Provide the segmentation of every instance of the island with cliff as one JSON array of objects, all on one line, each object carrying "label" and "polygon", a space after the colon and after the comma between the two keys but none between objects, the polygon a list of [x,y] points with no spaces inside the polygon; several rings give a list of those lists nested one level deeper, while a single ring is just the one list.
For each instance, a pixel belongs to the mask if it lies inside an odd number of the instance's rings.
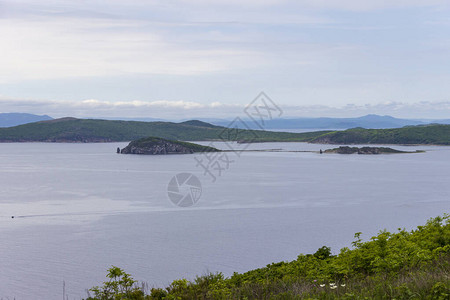
[{"label": "island with cliff", "polygon": [[215,148],[192,143],[165,139],[156,137],[147,137],[130,142],[126,147],[122,149],[118,149],[118,153],[125,154],[138,154],[153,155],[176,154],[191,154],[197,152],[216,152],[221,151]]},{"label": "island with cliff", "polygon": [[413,151],[403,151],[390,148],[386,147],[357,147],[341,146],[341,147],[330,149],[323,151],[325,153],[349,154],[387,154],[408,153],[416,153],[425,152],[423,151],[418,150],[411,152]]}]

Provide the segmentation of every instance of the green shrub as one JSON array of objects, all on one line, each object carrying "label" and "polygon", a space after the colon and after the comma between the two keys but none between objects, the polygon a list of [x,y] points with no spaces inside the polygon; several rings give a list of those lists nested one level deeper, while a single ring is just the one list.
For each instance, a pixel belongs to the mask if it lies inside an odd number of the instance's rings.
[{"label": "green shrub", "polygon": [[331,255],[331,248],[324,246],[318,249],[314,254],[299,255],[295,261],[274,263],[242,274],[234,273],[230,278],[226,278],[220,273],[203,275],[191,282],[185,279],[176,280],[166,289],[152,289],[150,295],[146,295],[135,286],[135,281],[120,269],[115,267],[111,268],[108,275],[109,280],[102,288],[96,287],[92,289],[96,297],[88,299],[258,299],[429,299],[450,299],[450,222],[448,215],[429,220],[425,225],[411,231],[399,229],[395,234],[384,230],[366,242],[361,241],[361,233],[356,233],[352,248],[343,248],[338,255]]},{"label": "green shrub", "polygon": [[102,287],[97,286],[90,289],[94,294],[94,297],[87,298],[87,300],[136,300],[145,299],[144,292],[136,286],[136,281],[128,274],[118,267],[112,266],[108,271],[107,277],[109,280],[104,282]]}]

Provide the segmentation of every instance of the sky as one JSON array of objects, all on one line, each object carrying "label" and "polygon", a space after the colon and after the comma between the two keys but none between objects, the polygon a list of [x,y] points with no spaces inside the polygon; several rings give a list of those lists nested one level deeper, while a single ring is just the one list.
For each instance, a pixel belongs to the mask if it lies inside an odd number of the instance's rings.
[{"label": "sky", "polygon": [[172,119],[201,118],[231,118],[243,115],[243,110],[262,90],[283,110],[283,117],[315,117],[319,116],[348,117],[372,113],[407,118],[450,118],[450,1],[436,0],[215,0],[88,0],[0,0],[0,112],[23,112],[50,115],[54,117],[138,117]]}]

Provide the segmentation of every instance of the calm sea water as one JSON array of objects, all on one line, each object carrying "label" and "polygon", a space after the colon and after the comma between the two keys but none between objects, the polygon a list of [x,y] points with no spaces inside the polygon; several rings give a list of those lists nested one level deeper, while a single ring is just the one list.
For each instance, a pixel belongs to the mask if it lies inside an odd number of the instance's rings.
[{"label": "calm sea water", "polygon": [[[0,299],[61,299],[63,295],[63,281],[70,300],[86,297],[85,289],[102,283],[108,267],[114,265],[123,268],[137,279],[153,286],[162,286],[182,277],[193,278],[204,273],[220,271],[227,275],[260,267],[272,262],[295,259],[299,253],[310,253],[324,245],[330,246],[335,253],[352,242],[354,233],[361,231],[366,239],[384,228],[395,231],[399,226],[409,229],[424,223],[427,219],[450,211],[450,147],[420,146],[394,148],[410,150],[423,149],[426,153],[373,156],[325,154],[302,152],[242,152],[239,156],[232,152],[227,153],[230,164],[219,175],[215,169],[216,182],[197,165],[195,158],[206,159],[197,155],[157,156],[117,155],[114,150],[127,144],[58,144],[29,143],[25,144],[0,144]],[[201,180],[202,192],[199,202],[194,207],[180,208],[172,204],[167,195],[167,185],[173,176],[182,172],[192,173]],[[278,149],[300,151],[317,151],[331,146],[299,143],[265,143],[251,145],[249,149]],[[216,142],[216,147],[227,148],[226,144]]]}]

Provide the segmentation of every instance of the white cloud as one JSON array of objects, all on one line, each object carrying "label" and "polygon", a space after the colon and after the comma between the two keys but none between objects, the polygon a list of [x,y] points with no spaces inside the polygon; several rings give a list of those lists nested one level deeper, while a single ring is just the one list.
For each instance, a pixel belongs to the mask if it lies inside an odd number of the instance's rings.
[{"label": "white cloud", "polygon": [[116,21],[101,19],[85,19],[67,18],[59,19],[34,18],[30,20],[8,19],[0,19],[0,38],[4,41],[0,50],[0,82],[4,83],[23,80],[81,77],[104,76],[131,74],[161,74],[190,75],[221,71],[244,67],[250,64],[260,64],[264,62],[261,54],[254,50],[237,49],[229,46],[198,49],[188,45],[181,45],[166,41],[160,33],[139,30],[147,24],[141,21]]},{"label": "white cloud", "polygon": [[[320,15],[304,13],[300,10],[283,7],[290,1],[220,1],[212,3],[201,0],[168,1],[127,1],[126,5],[121,1],[103,1],[91,2],[63,0],[53,1],[5,0],[3,13],[0,17],[0,36],[2,43],[0,50],[0,83],[67,78],[120,76],[131,74],[193,75],[218,73],[228,71],[236,72],[257,66],[272,65],[283,56],[278,53],[274,53],[271,45],[277,46],[282,41],[276,32],[270,33],[253,28],[249,24],[257,25],[306,24],[327,24],[334,23],[331,19]],[[272,5],[282,9],[274,13],[271,9]],[[259,7],[262,9],[242,9],[242,4],[246,7]]]},{"label": "white cloud", "polygon": [[[216,0],[212,1],[206,0],[180,0],[171,2],[173,6],[180,6],[185,5],[189,7],[219,7],[260,8],[267,8],[288,6],[303,9],[332,10],[363,11],[367,11],[385,9],[391,9],[413,7],[426,7],[448,5],[448,0],[368,0],[364,1],[358,0]],[[157,0],[153,1],[147,1],[147,3],[152,3],[152,5],[160,5],[167,1],[161,0]],[[137,5],[142,5],[143,1],[138,0],[126,1]],[[121,2],[115,0],[112,2]]]},{"label": "white cloud", "polygon": [[[437,17],[434,12],[445,6],[448,0],[381,0],[375,1],[339,0],[173,0],[86,1],[62,0],[0,0],[0,93],[19,97],[57,99],[84,99],[93,98],[118,100],[127,99],[185,99],[203,102],[217,99],[216,108],[223,107],[223,102],[245,100],[256,91],[263,89],[273,91],[278,98],[295,103],[317,103],[335,105],[351,102],[363,103],[383,99],[407,99],[412,102],[421,99],[443,99],[447,94],[448,28],[429,26],[438,20],[447,20],[448,10],[443,9]],[[113,110],[117,107],[130,110],[135,106],[106,103],[96,100],[72,106],[80,115],[85,106]],[[171,103],[165,102],[142,107],[157,109],[164,106],[173,110],[180,105],[190,110],[203,109],[193,102]]]},{"label": "white cloud", "polygon": [[385,9],[399,8],[412,7],[424,7],[429,6],[444,5],[449,3],[445,0],[369,0],[365,1],[355,0],[300,0],[295,3],[319,9],[333,9],[338,10],[361,11],[365,11]]},{"label": "white cloud", "polygon": [[[100,1],[93,3],[66,0],[54,1],[3,1],[3,13],[0,17],[0,36],[2,43],[0,50],[0,84],[30,80],[39,80],[84,77],[116,76],[133,74],[197,75],[244,69],[273,63],[274,56],[268,48],[259,47],[259,42],[273,43],[266,34],[240,27],[243,23],[268,24],[326,24],[333,21],[320,16],[304,15],[299,12],[284,12],[280,14],[274,14],[264,9],[260,11],[242,10],[241,5],[257,6],[280,5],[276,0],[236,2],[222,1],[213,4],[198,0],[168,2],[164,1],[127,1],[127,6],[121,1]],[[226,4],[232,8],[222,9],[218,6]]]},{"label": "white cloud", "polygon": [[[245,105],[214,102],[208,104],[190,101],[169,101],[165,100],[151,101],[122,101],[118,102],[92,99],[88,99],[81,101],[53,101],[18,99],[13,99],[2,97],[0,101],[1,112],[25,112],[39,114],[47,114],[53,117],[63,117],[68,116],[84,118],[90,117],[97,118],[113,118],[120,117],[129,118],[138,117],[170,119],[225,118],[246,117],[244,111]],[[369,114],[391,115],[396,117],[411,118],[447,118],[450,114],[450,101],[432,102],[425,101],[410,103],[389,101],[372,104],[349,104],[341,106],[311,105],[295,105],[279,104],[283,111],[282,117],[288,118],[297,117],[354,117]]]},{"label": "white cloud", "polygon": [[142,101],[138,100],[130,101],[108,101],[93,99],[88,99],[80,101],[60,101],[40,100],[14,99],[3,97],[0,100],[1,112],[26,112],[38,114],[47,114],[53,117],[62,117],[66,116],[81,117],[94,117],[98,118],[105,117],[141,117],[177,119],[187,118],[186,113],[189,113],[189,117],[233,116],[242,112],[245,106],[236,104],[228,104],[216,102],[208,104],[190,101],[169,101],[165,100],[149,101]]}]

